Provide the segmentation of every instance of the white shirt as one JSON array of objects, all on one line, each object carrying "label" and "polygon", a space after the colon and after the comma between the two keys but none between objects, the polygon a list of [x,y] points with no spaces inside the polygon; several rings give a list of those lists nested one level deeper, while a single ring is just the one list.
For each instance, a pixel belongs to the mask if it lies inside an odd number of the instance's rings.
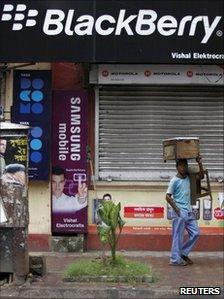
[{"label": "white shirt", "polygon": [[82,204],[80,204],[78,200],[78,196],[69,196],[63,193],[62,194],[59,198],[56,198],[53,194],[52,199],[52,208],[53,212],[74,212],[79,210],[87,206],[87,200]]}]

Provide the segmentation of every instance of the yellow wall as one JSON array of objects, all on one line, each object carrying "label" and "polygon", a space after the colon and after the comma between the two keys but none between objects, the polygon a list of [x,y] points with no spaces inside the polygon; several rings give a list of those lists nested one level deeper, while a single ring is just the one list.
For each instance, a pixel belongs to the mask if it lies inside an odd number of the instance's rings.
[{"label": "yellow wall", "polygon": [[[166,219],[166,204],[165,200],[166,184],[161,188],[161,184],[155,185],[153,189],[148,188],[147,183],[140,188],[134,189],[131,187],[119,184],[112,187],[106,186],[104,187],[100,186],[97,192],[89,191],[88,197],[89,195],[88,219],[88,223],[92,225],[93,201],[94,198],[102,198],[105,193],[109,193],[112,195],[112,199],[116,202],[121,202],[121,215],[123,215],[124,206],[164,206],[164,219],[139,219],[125,218],[126,226],[150,226],[154,227],[161,226],[171,226],[171,221]],[[29,208],[30,216],[29,233],[36,234],[51,234],[51,215],[50,188],[49,182],[31,182],[29,184]],[[199,221],[199,226],[204,227],[218,227],[223,225],[223,221],[217,220],[213,217],[212,221],[208,221],[202,220],[202,203],[201,205],[201,217]],[[213,193],[213,208],[219,207],[218,198],[218,192],[221,192],[222,188],[219,184],[212,185]],[[134,182],[130,183],[133,187]]]},{"label": "yellow wall", "polygon": [[[157,207],[159,206],[164,207],[164,219],[140,219],[124,218],[126,222],[126,226],[150,226],[154,227],[161,226],[171,226],[171,221],[166,219],[166,206],[165,197],[166,187],[159,184],[152,189],[148,188],[147,183],[140,188],[134,189],[131,187],[119,184],[112,187],[100,187],[98,192],[89,191],[88,197],[89,195],[88,203],[89,201],[88,214],[88,223],[92,225],[93,205],[93,198],[102,198],[105,193],[109,193],[112,195],[112,199],[116,202],[121,202],[121,214],[123,218],[124,206],[148,206]],[[49,182],[31,182],[29,184],[29,211],[30,215],[29,233],[36,234],[51,234],[51,215],[50,188]],[[206,221],[202,219],[202,199],[201,202],[201,217],[198,223],[202,227],[218,227],[223,225],[223,221],[217,220],[213,218],[211,221]],[[216,184],[212,185],[213,193],[213,208],[219,207],[218,196],[218,192],[222,191],[221,185]],[[132,182],[133,187],[134,182]]]},{"label": "yellow wall", "polygon": [[[127,206],[160,207],[164,207],[164,219],[151,219],[147,218],[143,219],[139,218],[123,218],[126,222],[126,226],[150,226],[154,227],[161,226],[171,226],[171,221],[167,219],[167,205],[165,199],[165,195],[167,188],[167,183],[146,183],[148,182],[141,183],[131,182],[125,185],[120,183],[111,185],[108,183],[103,184],[103,183],[98,184],[97,188],[97,192],[89,191],[89,212],[88,219],[89,223],[92,223],[92,216],[93,198],[102,198],[105,193],[111,193],[112,199],[116,202],[121,202],[121,212],[122,218],[124,215],[124,207]],[[223,226],[223,221],[214,218],[210,221],[203,220],[203,198],[201,198],[200,211],[200,219],[198,222],[200,227],[218,227]],[[220,183],[212,183],[211,185],[213,201],[213,209],[219,207],[220,207],[218,200],[218,192],[222,192],[224,186]]]},{"label": "yellow wall", "polygon": [[29,184],[29,233],[34,234],[51,234],[51,212],[50,193],[50,189],[49,182],[46,182],[30,181]]}]

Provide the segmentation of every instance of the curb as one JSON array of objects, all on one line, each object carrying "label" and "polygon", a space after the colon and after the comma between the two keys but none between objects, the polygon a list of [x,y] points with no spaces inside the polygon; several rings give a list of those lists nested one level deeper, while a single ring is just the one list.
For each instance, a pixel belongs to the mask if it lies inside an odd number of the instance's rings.
[{"label": "curb", "polygon": [[[144,285],[142,286],[135,286],[131,285],[127,286],[121,285],[106,285],[103,283],[93,284],[76,284],[76,285],[60,287],[28,287],[28,288],[24,286],[20,287],[10,286],[5,288],[1,288],[0,299],[24,299],[28,298],[37,299],[97,299],[101,298],[104,299],[126,299],[135,298],[144,299],[148,298],[153,299],[193,299],[191,298],[198,299],[202,298],[202,296],[197,295],[192,297],[192,295],[179,295],[178,290],[174,290],[171,286],[165,286],[162,288],[155,288]],[[202,299],[216,299],[223,298],[223,287],[220,295],[210,296],[212,295],[205,295]]]},{"label": "curb", "polygon": [[134,276],[130,278],[126,276],[109,276],[104,275],[100,276],[95,276],[97,277],[91,276],[80,276],[69,278],[71,277],[63,278],[63,282],[123,282],[127,282],[127,283],[131,281],[131,282],[146,283],[151,283],[154,281],[152,276],[150,275],[138,276]]},{"label": "curb", "polygon": [[60,288],[48,288],[50,287],[42,288],[11,288],[7,290],[1,290],[1,299],[10,299],[8,298],[17,299],[23,299],[28,298],[37,299],[57,299],[75,299],[88,299],[97,298],[118,299],[122,298],[126,299],[135,298],[155,298],[155,291],[148,287],[145,288],[129,286],[130,287],[118,286],[105,286],[101,285],[96,287],[95,285],[92,286],[87,286],[66,287]]}]

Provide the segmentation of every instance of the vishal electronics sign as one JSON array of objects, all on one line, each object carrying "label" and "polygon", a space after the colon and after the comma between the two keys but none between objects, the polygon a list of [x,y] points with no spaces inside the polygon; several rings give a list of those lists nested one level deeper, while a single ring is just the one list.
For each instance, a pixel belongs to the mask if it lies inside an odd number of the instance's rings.
[{"label": "vishal electronics sign", "polygon": [[224,59],[223,42],[223,32],[224,28],[223,15],[224,4],[222,0],[207,1],[193,0],[184,1],[180,0],[140,1],[131,0],[125,1],[105,1],[74,1],[59,0],[51,1],[4,1],[0,0],[0,36],[1,40],[0,53],[0,61],[59,61],[104,62],[131,62],[170,63],[186,63],[193,62],[203,64],[223,63]]}]

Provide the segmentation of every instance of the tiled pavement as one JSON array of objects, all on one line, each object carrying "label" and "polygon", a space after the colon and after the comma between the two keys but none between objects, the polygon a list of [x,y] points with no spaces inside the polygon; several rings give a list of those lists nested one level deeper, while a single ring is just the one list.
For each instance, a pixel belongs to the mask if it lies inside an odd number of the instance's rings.
[{"label": "tiled pavement", "polygon": [[125,251],[117,253],[125,256],[129,259],[142,262],[150,265],[153,269],[153,275],[156,280],[152,283],[144,283],[133,285],[121,283],[94,283],[62,282],[63,272],[69,264],[77,259],[84,258],[94,258],[99,256],[101,252],[92,252],[82,253],[57,253],[53,252],[39,253],[33,253],[33,255],[38,255],[42,254],[46,257],[47,271],[46,275],[42,279],[37,279],[31,284],[26,284],[22,286],[4,285],[0,291],[0,298],[44,298],[130,298],[173,298],[222,298],[222,296],[212,295],[197,296],[193,295],[185,296],[179,294],[179,287],[211,287],[221,287],[223,294],[224,270],[224,261],[222,252],[192,252],[191,257],[194,261],[193,266],[179,267],[169,266],[169,252],[163,252],[133,251],[125,252]]}]

